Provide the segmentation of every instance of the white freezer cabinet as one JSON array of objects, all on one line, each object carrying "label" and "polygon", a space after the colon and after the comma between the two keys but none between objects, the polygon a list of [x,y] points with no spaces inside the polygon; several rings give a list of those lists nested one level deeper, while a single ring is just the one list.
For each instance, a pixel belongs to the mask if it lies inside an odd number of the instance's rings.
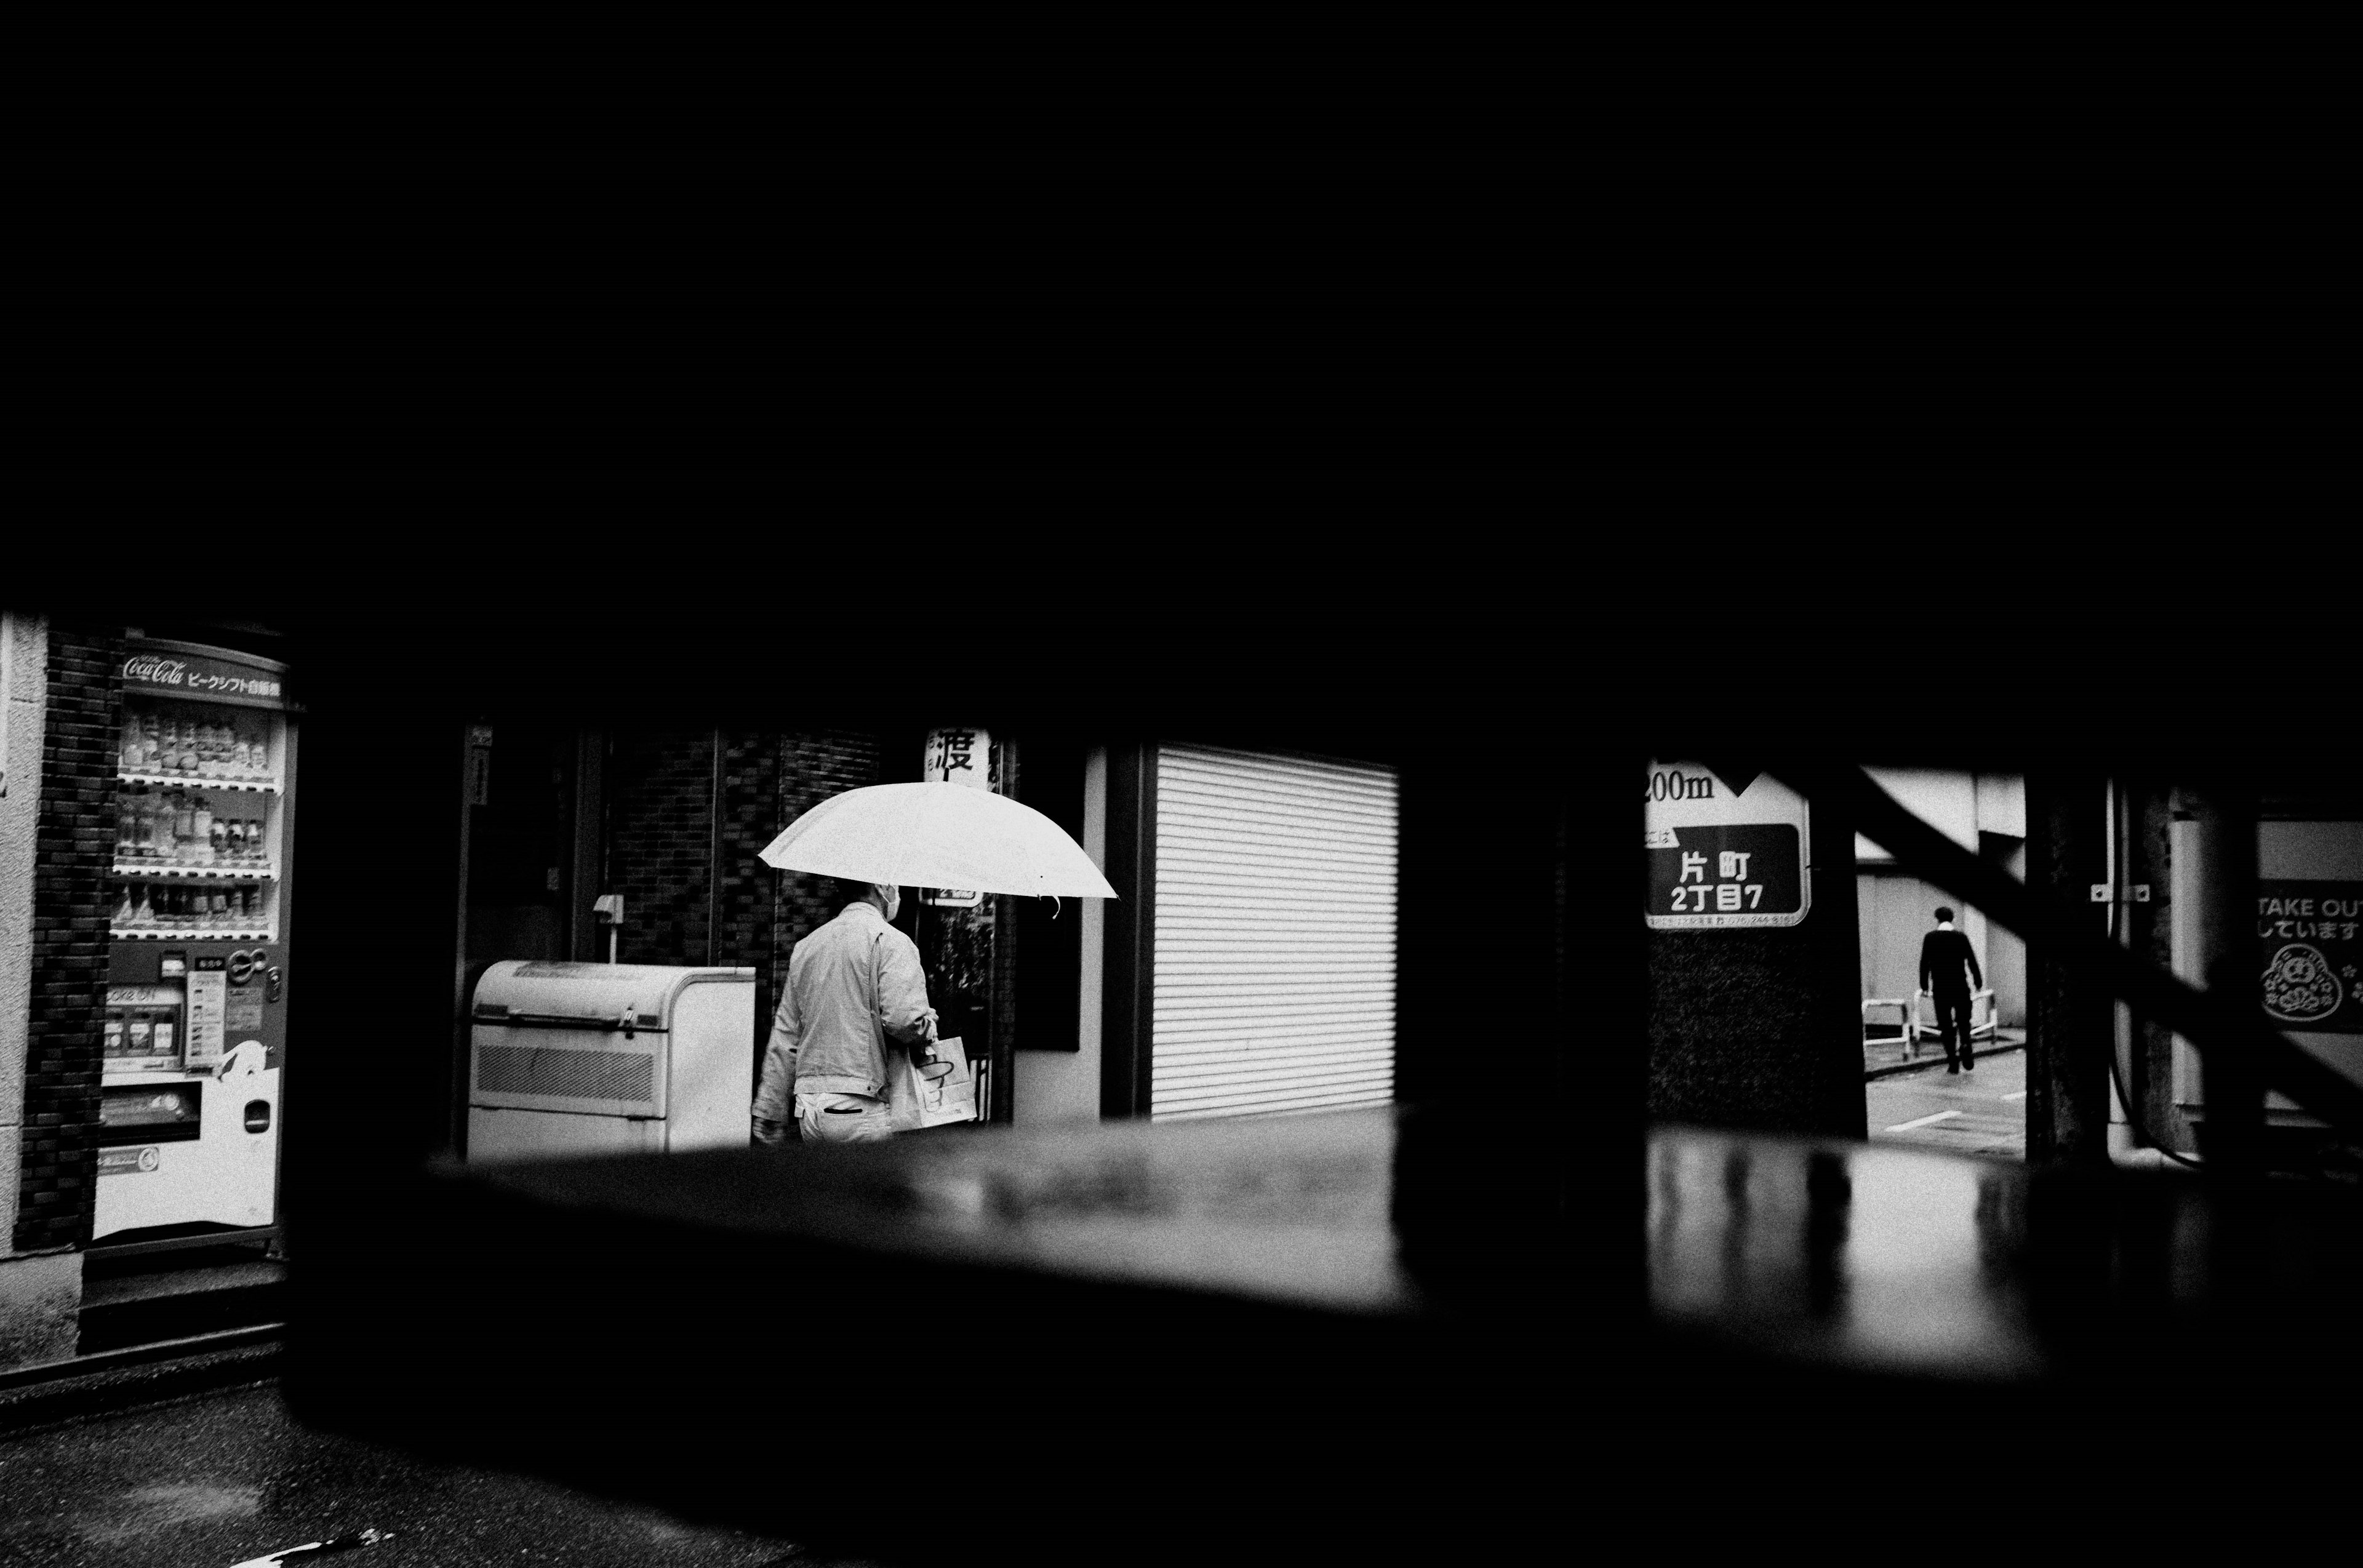
[{"label": "white freezer cabinet", "polygon": [[739,1147],[749,1143],[754,1045],[754,971],[749,968],[705,968],[505,960],[483,973],[473,996],[466,1158],[472,1162]]}]

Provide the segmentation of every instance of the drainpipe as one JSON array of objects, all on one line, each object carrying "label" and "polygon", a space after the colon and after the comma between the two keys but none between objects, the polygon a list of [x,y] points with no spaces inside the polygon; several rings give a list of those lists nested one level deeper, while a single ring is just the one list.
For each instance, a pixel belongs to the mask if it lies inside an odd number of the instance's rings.
[{"label": "drainpipe", "polygon": [[[2237,997],[2254,992],[2256,960],[2257,808],[2254,784],[2248,777],[2218,775],[2205,781],[2195,803],[2209,888],[2202,917],[2207,989]],[[2260,1058],[2243,1050],[2215,1051],[2206,1061],[2201,1082],[2206,1121],[2202,1136],[2206,1153],[2215,1164],[2235,1171],[2250,1171],[2261,1163],[2266,1091]]]},{"label": "drainpipe", "polygon": [[[2124,1097],[2134,1087],[2136,1031],[2131,1005],[2121,997],[2115,1001],[2113,1048],[2115,1062],[2109,1084],[2108,1157],[2113,1164],[2122,1169],[2190,1171],[2192,1167],[2144,1142],[2142,1128],[2130,1113]],[[2106,781],[2106,864],[2111,881],[2107,908],[2108,935],[2121,947],[2131,948],[2131,923],[2125,901],[2133,895],[2135,868],[2130,793],[2117,779]]]},{"label": "drainpipe", "polygon": [[[2130,922],[2125,917],[2124,901],[2130,895],[2129,859],[2123,831],[2124,790],[2114,777],[2104,782],[2104,862],[2110,881],[2106,917],[2109,939],[2122,948],[2130,946]],[[2112,1049],[2113,1061],[2108,1087],[2109,1117],[2107,1145],[2111,1162],[2124,1166],[2138,1146],[2138,1135],[2128,1116],[2120,1084],[2130,1093],[2132,1018],[2129,1005],[2121,996],[2114,1002]]]}]

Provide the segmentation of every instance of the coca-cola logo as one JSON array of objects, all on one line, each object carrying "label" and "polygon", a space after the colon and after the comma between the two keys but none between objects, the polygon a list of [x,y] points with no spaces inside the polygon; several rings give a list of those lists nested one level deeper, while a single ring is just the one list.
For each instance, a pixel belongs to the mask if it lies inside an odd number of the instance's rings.
[{"label": "coca-cola logo", "polygon": [[123,673],[124,680],[148,684],[178,685],[184,682],[188,667],[183,662],[155,656],[136,656],[127,661]]}]

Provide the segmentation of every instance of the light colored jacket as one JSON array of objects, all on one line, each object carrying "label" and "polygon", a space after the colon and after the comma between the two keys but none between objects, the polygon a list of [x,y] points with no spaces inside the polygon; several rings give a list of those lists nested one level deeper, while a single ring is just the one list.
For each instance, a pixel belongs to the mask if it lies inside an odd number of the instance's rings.
[{"label": "light colored jacket", "polygon": [[795,1093],[851,1093],[884,1099],[888,1084],[887,1037],[913,1045],[935,1039],[936,1014],[928,1005],[918,950],[910,938],[888,924],[876,906],[858,901],[797,942],[790,957],[752,1112],[757,1121],[783,1122],[792,1119]]}]

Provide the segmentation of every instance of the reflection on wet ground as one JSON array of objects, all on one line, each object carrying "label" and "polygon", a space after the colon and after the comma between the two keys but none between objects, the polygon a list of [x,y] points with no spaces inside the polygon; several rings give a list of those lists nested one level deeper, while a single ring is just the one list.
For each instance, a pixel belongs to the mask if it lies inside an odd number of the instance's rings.
[{"label": "reflection on wet ground", "polygon": [[2044,1362],[2014,1262],[2025,1198],[2024,1173],[2004,1165],[1872,1146],[1821,1147],[1686,1129],[1659,1129],[1650,1137],[1647,1222],[1650,1296],[1661,1320],[1730,1335],[1765,1351],[1869,1370],[2009,1379],[2036,1375]]}]

